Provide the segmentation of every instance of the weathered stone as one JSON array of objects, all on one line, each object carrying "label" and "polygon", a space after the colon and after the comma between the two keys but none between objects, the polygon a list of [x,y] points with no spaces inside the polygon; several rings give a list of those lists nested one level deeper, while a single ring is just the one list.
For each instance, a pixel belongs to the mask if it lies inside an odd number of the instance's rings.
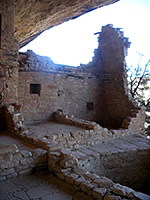
[{"label": "weathered stone", "polygon": [[101,187],[105,188],[109,188],[113,185],[113,181],[112,180],[105,177],[100,177],[96,179],[93,181],[93,182],[97,184]]},{"label": "weathered stone", "polygon": [[150,196],[147,195],[140,192],[136,192],[134,191],[129,197],[133,199],[142,200],[150,200]]},{"label": "weathered stone", "polygon": [[119,196],[116,196],[111,194],[107,194],[104,196],[104,200],[120,200],[123,199]]},{"label": "weathered stone", "polygon": [[3,169],[5,170],[1,173],[2,177],[3,175],[7,175],[15,173],[15,172],[14,168],[9,168],[7,169]]},{"label": "weathered stone", "polygon": [[133,190],[132,189],[125,186],[123,186],[119,184],[114,184],[112,188],[111,188],[114,194],[115,192],[116,195],[125,196],[123,197],[128,197],[129,196],[132,191],[133,193]]},{"label": "weathered stone", "polygon": [[14,144],[12,145],[10,145],[0,146],[0,155],[4,155],[8,153],[12,153],[11,154],[15,153],[19,151],[18,147]]},{"label": "weathered stone", "polygon": [[25,151],[21,151],[21,153],[24,158],[28,157],[32,157],[32,152],[31,152],[24,150]]},{"label": "weathered stone", "polygon": [[57,173],[57,177],[62,180],[65,180],[65,174],[63,173]]},{"label": "weathered stone", "polygon": [[56,161],[52,159],[49,159],[48,162],[48,166],[51,170],[51,168],[54,169],[56,165]]},{"label": "weathered stone", "polygon": [[67,183],[72,184],[73,184],[78,177],[78,175],[74,173],[70,173],[72,174],[66,175],[65,179]]},{"label": "weathered stone", "polygon": [[19,172],[19,175],[28,175],[32,173],[32,169],[26,168],[28,169],[25,169]]},{"label": "weathered stone", "polygon": [[0,181],[5,181],[6,180],[6,176],[0,176]]},{"label": "weathered stone", "polygon": [[95,186],[96,185],[92,183],[88,183],[87,181],[83,181],[85,182],[81,183],[80,187],[82,191],[86,192],[87,194],[91,196],[92,194],[92,190]]},{"label": "weathered stone", "polygon": [[102,200],[104,196],[107,191],[106,188],[94,188],[92,192],[93,197],[97,199],[98,200]]},{"label": "weathered stone", "polygon": [[[114,0],[108,1],[109,0],[102,1],[96,2],[98,1],[89,2],[91,1],[74,1],[73,3],[69,1],[64,2],[52,1],[43,1],[45,2],[35,1],[29,2],[27,7],[25,0],[20,1],[16,0],[15,1],[15,36],[19,41],[20,42],[20,46],[23,46],[39,35],[39,34],[45,30],[62,23],[69,20],[77,17],[89,11],[102,6],[112,3],[116,2],[118,0]],[[33,18],[29,18],[29,15],[33,16],[31,17]]]},{"label": "weathered stone", "polygon": [[[141,173],[143,168],[146,170],[145,174],[149,177],[148,167],[150,163],[148,159],[149,157],[149,144],[145,142],[145,148],[139,141],[138,145],[139,151],[134,146],[134,151],[130,152],[132,145],[125,142],[120,146],[117,140],[115,145],[111,142],[107,143],[106,148],[94,144],[117,137],[123,133],[123,131],[110,131],[106,128],[100,126],[118,129],[125,128],[133,132],[142,130],[145,118],[144,109],[138,108],[136,106],[128,94],[128,90],[125,67],[125,58],[129,44],[128,39],[123,37],[123,32],[111,25],[104,26],[98,38],[99,44],[92,61],[88,64],[76,68],[54,64],[51,59],[39,56],[31,51],[25,53],[21,53],[18,60],[18,45],[14,35],[14,0],[1,0],[0,9],[0,20],[2,19],[0,30],[0,129],[5,128],[12,134],[51,152],[47,153],[45,150],[21,151],[14,145],[5,146],[0,148],[0,180],[4,180],[18,175],[31,173],[34,167],[41,169],[42,166],[46,168],[48,163],[49,170],[62,179],[69,183],[76,186],[73,190],[81,190],[97,199],[114,200],[133,198],[138,199],[148,199],[148,196],[134,191],[129,188],[114,183],[109,179],[105,177],[92,176],[89,172],[82,168],[91,168],[91,164],[95,167],[99,167],[101,175],[114,176],[111,180],[120,179],[127,183],[132,173],[122,171],[122,169],[127,169],[128,157],[132,164],[132,168],[137,174],[136,170]],[[21,45],[26,43],[47,28],[47,24],[54,25],[78,15],[104,4],[111,3],[106,0],[104,2],[86,1],[70,3],[63,1],[62,2],[34,1],[26,4],[24,0],[16,1],[16,8],[15,15],[19,14],[15,22],[17,26],[15,31],[16,37],[18,37]],[[50,135],[49,132],[45,127],[40,126],[40,132],[35,129],[32,133],[24,125],[24,117],[25,115],[25,122],[36,123],[36,127],[38,123],[44,120],[54,120],[72,128],[68,131],[52,131]],[[84,151],[85,157],[82,152],[75,157],[73,150],[89,146],[95,145],[94,151],[89,149]],[[32,188],[26,192],[33,197],[32,192],[36,190]],[[138,156],[142,164],[137,165],[135,161]],[[26,23],[29,18],[26,14],[30,10],[30,22]],[[42,8],[44,15],[40,18],[40,11]],[[23,22],[23,32],[17,28],[21,26]],[[23,112],[21,112],[21,106],[16,103],[19,102],[23,107]],[[41,29],[41,18],[44,22]],[[136,175],[131,179],[136,181]],[[32,9],[33,2],[36,6]],[[20,198],[20,193],[16,197]],[[119,165],[116,163],[119,159]],[[101,160],[101,164],[97,162]],[[67,168],[66,171],[62,168]],[[144,173],[140,176],[145,176]]]},{"label": "weathered stone", "polygon": [[18,176],[18,173],[14,172],[16,173],[14,173],[7,175],[7,179],[10,179]]},{"label": "weathered stone", "polygon": [[79,186],[81,183],[85,181],[85,178],[82,176],[76,179],[75,180],[75,185]]},{"label": "weathered stone", "polygon": [[50,159],[55,159],[56,157],[60,157],[60,152],[56,152],[58,151],[54,152],[49,152],[49,154],[48,154]]}]

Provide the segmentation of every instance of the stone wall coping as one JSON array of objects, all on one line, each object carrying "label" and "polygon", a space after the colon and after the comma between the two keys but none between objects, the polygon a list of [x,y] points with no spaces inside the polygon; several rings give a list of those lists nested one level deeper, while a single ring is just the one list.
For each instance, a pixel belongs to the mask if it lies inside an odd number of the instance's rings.
[{"label": "stone wall coping", "polygon": [[14,144],[10,145],[6,145],[0,146],[0,155],[3,155],[9,153],[15,153],[19,152],[19,151],[18,147]]}]

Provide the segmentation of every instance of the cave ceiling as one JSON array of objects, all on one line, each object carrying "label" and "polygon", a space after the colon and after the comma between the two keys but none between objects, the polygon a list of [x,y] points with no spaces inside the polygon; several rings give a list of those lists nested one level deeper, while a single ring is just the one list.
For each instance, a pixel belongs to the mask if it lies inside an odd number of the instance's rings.
[{"label": "cave ceiling", "polygon": [[24,46],[35,38],[44,31],[55,26],[74,18],[78,17],[83,14],[93,10],[97,8],[117,2],[119,0],[15,0],[15,36],[18,40],[19,42],[19,46],[22,47]]}]

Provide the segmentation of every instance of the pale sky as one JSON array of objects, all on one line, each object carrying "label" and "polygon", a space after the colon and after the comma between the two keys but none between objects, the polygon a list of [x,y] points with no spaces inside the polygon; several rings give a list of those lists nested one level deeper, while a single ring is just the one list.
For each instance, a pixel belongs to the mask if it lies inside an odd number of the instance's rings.
[{"label": "pale sky", "polygon": [[150,0],[121,0],[114,4],[97,9],[84,15],[76,19],[74,19],[52,28],[46,31],[33,41],[19,51],[25,52],[27,49],[31,49],[37,54],[45,56],[49,56],[55,63],[68,65],[75,66],[79,66],[81,62],[82,64],[86,64],[91,61],[93,56],[94,56],[93,52],[97,47],[97,35],[93,34],[101,31],[101,27],[109,24],[113,24],[117,28],[123,28],[124,34],[125,37],[129,37],[129,40],[132,44],[128,54],[127,61],[129,65],[137,63],[137,58],[135,54],[136,51],[145,55],[144,59],[145,63],[150,57]]}]

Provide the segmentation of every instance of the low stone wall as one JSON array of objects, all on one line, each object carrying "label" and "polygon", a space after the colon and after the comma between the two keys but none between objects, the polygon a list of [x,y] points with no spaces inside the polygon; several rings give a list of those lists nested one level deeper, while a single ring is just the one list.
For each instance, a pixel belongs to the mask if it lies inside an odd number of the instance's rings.
[{"label": "low stone wall", "polygon": [[0,181],[4,181],[4,180],[19,176],[20,175],[25,175],[31,173],[33,169],[34,168],[39,169],[48,167],[47,166],[47,152],[44,150],[39,148],[35,149],[32,151],[22,150],[24,151],[19,151],[19,150],[15,144],[11,145],[0,146]]},{"label": "low stone wall", "polygon": [[115,182],[120,184],[125,185],[134,189],[145,193],[149,191],[150,177],[150,149],[135,149],[131,150],[125,150],[114,152],[99,154],[98,153],[94,156],[89,156],[83,160],[80,160],[80,166],[81,166],[88,171],[92,172],[100,176],[105,176],[109,178]]},{"label": "low stone wall", "polygon": [[115,183],[111,180],[110,179],[103,176],[99,176],[95,174],[93,174],[84,169],[80,167],[79,166],[79,162],[72,151],[66,149],[58,151],[50,152],[49,151],[48,160],[48,167],[50,171],[56,175],[59,179],[63,180],[72,185],[75,185],[77,188],[77,190],[80,190],[86,193],[90,196],[98,200],[113,200],[111,199],[118,200],[126,200],[124,199],[133,200],[147,200],[150,198],[149,196],[139,192],[137,192],[130,188]]},{"label": "low stone wall", "polygon": [[[62,134],[56,134],[42,138],[36,134],[31,134],[26,128],[25,130],[22,122],[22,126],[19,126],[19,119],[13,117],[16,112],[13,112],[13,107],[9,107],[12,108],[7,110],[10,115],[5,114],[11,118],[10,128],[11,133],[16,135],[27,141],[45,149],[48,150],[48,160],[47,158],[47,154],[45,150],[40,150],[40,153],[36,153],[39,151],[38,149],[33,152],[19,152],[17,148],[13,146],[5,152],[5,151],[0,155],[3,162],[1,162],[1,180],[24,174],[31,172],[34,167],[44,166],[48,165],[48,169],[59,178],[65,181],[70,184],[75,185],[77,190],[81,190],[86,193],[90,196],[98,200],[113,200],[111,199],[120,200],[148,200],[150,197],[140,192],[136,192],[132,189],[114,182],[110,179],[103,176],[99,176],[93,173],[88,172],[84,167],[90,163],[90,158],[93,166],[94,163],[90,156],[87,155],[88,160],[80,160],[82,152],[75,153],[77,148],[78,149],[96,144],[100,142],[114,138],[122,137],[123,135],[132,134],[127,130],[114,130],[110,131],[107,129],[100,126],[94,122],[92,122],[75,118],[72,116],[65,115],[60,112],[56,112],[54,115],[55,120],[68,124],[79,126],[85,129],[76,133]],[[7,162],[5,162],[5,157],[7,157]],[[94,160],[97,159],[97,153]],[[133,156],[136,160],[137,156]],[[18,119],[16,121],[13,119]],[[142,157],[143,152],[141,152]],[[106,163],[109,165],[109,162]],[[98,158],[100,158],[99,154]],[[106,155],[106,159],[108,158]]]},{"label": "low stone wall", "polygon": [[16,104],[12,104],[5,106],[5,112],[6,120],[6,124],[7,130],[11,133],[13,133],[15,131],[22,130],[24,126],[23,123],[24,125],[24,119],[23,115],[21,111],[21,106]]},{"label": "low stone wall", "polygon": [[136,131],[144,129],[144,123],[142,122],[145,122],[146,115],[145,114],[146,108],[144,107],[138,107],[134,109],[131,109],[130,114],[122,123],[122,128],[127,129],[131,131]]},{"label": "low stone wall", "polygon": [[41,148],[43,148],[47,150],[58,150],[62,148],[68,148],[74,150],[93,145],[97,144],[97,143],[105,141],[110,140],[113,138],[117,138],[127,134],[133,134],[136,132],[125,130],[111,130],[111,131],[106,128],[103,128],[98,124],[94,122],[89,121],[76,118],[72,116],[65,115],[61,112],[55,112],[54,115],[54,119],[59,122],[71,125],[78,126],[85,129],[86,130],[80,131],[61,134],[54,134],[50,136],[46,137],[41,137],[35,133],[36,134],[31,134],[23,124],[23,117],[21,112],[19,111],[14,112],[15,108],[14,109],[14,105],[9,105],[6,110],[7,128],[11,133],[29,142],[30,143],[34,144]]}]

